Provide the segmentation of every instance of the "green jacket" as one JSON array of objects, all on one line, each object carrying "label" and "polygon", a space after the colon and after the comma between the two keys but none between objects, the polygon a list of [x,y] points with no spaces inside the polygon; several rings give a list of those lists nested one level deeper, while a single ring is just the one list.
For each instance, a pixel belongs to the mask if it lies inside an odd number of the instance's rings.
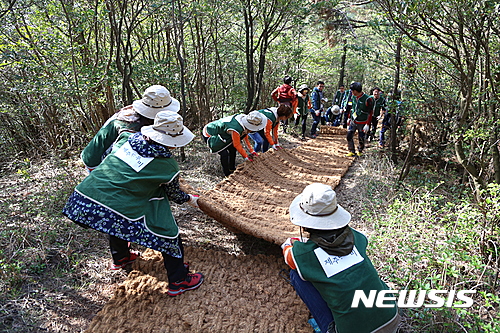
[{"label": "green jacket", "polygon": [[374,102],[373,97],[363,93],[363,95],[358,98],[353,95],[352,98],[353,103],[351,113],[351,119],[357,124],[370,124],[373,112]]},{"label": "green jacket", "polygon": [[143,158],[133,150],[127,140],[131,133],[122,133],[114,146],[112,151],[99,166],[93,171],[76,187],[76,191],[97,203],[112,210],[127,219],[136,221],[145,218],[145,228],[152,233],[160,237],[169,238],[176,238],[179,232],[177,224],[171,211],[169,201],[161,184],[167,184],[179,174],[179,168],[177,162],[172,158],[159,157]]},{"label": "green jacket", "polygon": [[330,256],[335,260],[346,257],[354,256],[361,261],[346,268],[329,277],[328,278],[314,250],[324,251],[310,240],[305,243],[295,242],[292,249],[293,257],[299,274],[303,279],[312,283],[327,303],[332,313],[338,333],[368,333],[378,328],[394,318],[397,313],[397,307],[387,308],[366,308],[361,301],[358,308],[351,307],[355,290],[364,290],[367,296],[371,290],[387,290],[388,288],[380,279],[370,260],[366,254],[367,240],[364,235],[353,229],[355,249],[357,253],[353,251],[350,255],[342,257]]},{"label": "green jacket", "polygon": [[385,98],[381,96],[377,99],[376,99],[372,96],[374,100],[375,104],[374,103],[373,115],[374,117],[378,117],[380,115],[380,111],[382,110],[386,110],[386,100]]},{"label": "green jacket", "polygon": [[272,124],[272,128],[273,128],[278,125],[279,125],[280,122],[278,121],[277,108],[270,108],[272,109],[267,108],[269,109],[264,109],[258,110],[258,112],[264,115],[267,119],[271,120]]},{"label": "green jacket", "polygon": [[209,136],[207,143],[212,153],[216,153],[226,148],[232,144],[232,138],[231,131],[235,131],[241,135],[245,129],[241,120],[243,116],[242,114],[238,114],[219,119],[210,123],[205,126],[204,130]]},{"label": "green jacket", "polygon": [[105,152],[109,149],[118,137],[122,131],[138,132],[141,126],[139,122],[129,122],[113,119],[106,122],[84,149],[81,154],[81,157],[85,165],[90,168],[95,168],[100,164],[104,157]]},{"label": "green jacket", "polygon": [[300,116],[304,116],[308,114],[309,113],[308,104],[309,106],[309,102],[310,98],[308,93],[304,97],[304,98],[300,96],[297,96],[298,102],[297,108],[297,112]]}]

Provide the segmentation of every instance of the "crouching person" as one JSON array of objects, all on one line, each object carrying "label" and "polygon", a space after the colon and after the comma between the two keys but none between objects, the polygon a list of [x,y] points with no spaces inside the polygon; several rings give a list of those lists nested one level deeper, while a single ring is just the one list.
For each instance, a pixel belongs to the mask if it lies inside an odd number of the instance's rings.
[{"label": "crouching person", "polygon": [[197,196],[185,193],[179,188],[179,166],[172,156],[172,149],[187,145],[194,137],[193,133],[183,125],[183,118],[173,111],[162,111],[157,114],[153,125],[142,127],[139,133],[124,132],[117,139],[110,154],[77,186],[65,205],[63,212],[67,217],[81,226],[93,228],[109,235],[109,241],[113,262],[109,269],[118,270],[133,262],[139,254],[128,247],[130,241],[161,252],[169,281],[168,295],[175,296],[189,290],[198,288],[203,282],[204,276],[200,273],[189,273],[189,267],[184,262],[184,251],[177,224],[170,208],[170,200],[180,204],[187,202],[197,208]]},{"label": "crouching person", "polygon": [[337,204],[336,194],[328,185],[315,183],[308,186],[294,200],[289,207],[291,223],[301,227],[301,237],[303,230],[309,232],[309,238],[289,239],[282,245],[286,263],[291,267],[290,280],[296,291],[308,308],[323,333],[366,333],[370,332],[385,333],[396,332],[400,319],[395,301],[384,302],[391,307],[377,308],[378,307],[366,308],[363,302],[359,302],[357,309],[352,307],[352,301],[356,290],[363,290],[367,296],[372,289],[378,291],[389,289],[381,280],[366,253],[367,237],[348,226],[351,218],[350,213]]}]

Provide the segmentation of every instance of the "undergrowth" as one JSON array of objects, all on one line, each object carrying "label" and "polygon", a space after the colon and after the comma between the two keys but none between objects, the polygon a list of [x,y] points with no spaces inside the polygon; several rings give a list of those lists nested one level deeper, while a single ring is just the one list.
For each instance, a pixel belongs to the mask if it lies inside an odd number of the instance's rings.
[{"label": "undergrowth", "polygon": [[467,308],[450,307],[432,308],[421,307],[401,309],[404,314],[404,325],[415,332],[500,332],[500,319],[498,312],[500,305],[499,290],[499,242],[500,198],[498,185],[491,185],[484,193],[485,201],[481,206],[477,205],[468,191],[459,184],[460,175],[440,172],[421,166],[414,166],[404,183],[397,183],[397,168],[390,163],[386,155],[372,152],[363,162],[363,174],[367,205],[362,218],[373,230],[370,234],[370,254],[383,279],[389,282],[393,289],[404,290],[475,290],[473,307]]}]

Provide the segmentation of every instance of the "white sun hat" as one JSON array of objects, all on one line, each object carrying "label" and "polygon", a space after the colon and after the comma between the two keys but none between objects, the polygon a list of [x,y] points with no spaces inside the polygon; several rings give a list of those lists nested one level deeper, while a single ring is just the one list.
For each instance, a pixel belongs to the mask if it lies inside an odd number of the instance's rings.
[{"label": "white sun hat", "polygon": [[132,103],[133,107],[136,112],[147,118],[151,119],[155,119],[156,113],[163,111],[171,111],[175,112],[179,111],[180,107],[180,102],[171,96],[169,90],[163,86],[159,85],[154,85],[147,88],[144,92],[141,100],[137,100]]},{"label": "white sun hat", "polygon": [[266,125],[266,120],[264,115],[257,111],[251,111],[249,114],[245,115],[241,118],[243,124],[245,128],[253,132],[256,132],[262,130]]},{"label": "white sun hat", "polygon": [[291,222],[296,225],[308,228],[320,230],[328,230],[339,229],[347,225],[351,219],[351,214],[342,207],[337,204],[337,199],[335,191],[329,185],[318,183],[314,183],[305,187],[302,193],[294,199],[289,208]]},{"label": "white sun hat", "polygon": [[181,147],[187,145],[195,136],[188,128],[183,125],[183,118],[175,112],[169,111],[162,111],[157,113],[153,125],[141,127],[141,133],[158,143],[170,147]]},{"label": "white sun hat", "polygon": [[340,113],[340,107],[338,105],[334,105],[334,107],[333,105],[331,111],[333,115],[339,115]]}]

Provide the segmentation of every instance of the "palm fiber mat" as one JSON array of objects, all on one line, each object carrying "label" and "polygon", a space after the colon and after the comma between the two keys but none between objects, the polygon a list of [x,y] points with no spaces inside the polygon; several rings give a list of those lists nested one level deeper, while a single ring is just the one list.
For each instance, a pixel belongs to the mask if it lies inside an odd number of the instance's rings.
[{"label": "palm fiber mat", "polygon": [[288,207],[295,197],[302,192],[307,185],[317,182],[331,185],[334,189],[338,184],[342,176],[346,173],[354,158],[345,156],[347,152],[346,130],[342,128],[322,126],[320,136],[313,140],[309,140],[296,148],[292,149],[271,150],[255,158],[253,162],[241,163],[233,174],[220,183],[212,190],[202,192],[198,202],[201,210],[211,217],[227,227],[280,245],[286,238],[298,235],[299,228],[290,222],[288,212]]},{"label": "palm fiber mat", "polygon": [[191,270],[202,271],[205,276],[205,282],[197,289],[172,298],[167,295],[168,283],[160,252],[148,250],[134,263],[132,271],[125,282],[119,286],[113,297],[96,316],[85,333],[132,333],[231,332],[237,333],[254,332],[311,332],[311,328],[307,323],[309,312],[288,282],[279,275],[281,269],[286,267],[283,259],[272,256],[257,255],[236,256],[220,251],[186,247],[185,256],[190,262]]},{"label": "palm fiber mat", "polygon": [[[191,262],[191,269],[205,273],[205,281],[199,289],[174,297],[167,296],[168,282],[161,255],[156,251],[148,250],[134,263],[133,270],[123,284],[119,286],[113,297],[95,317],[86,332],[92,333],[229,332],[311,332],[311,327],[307,323],[309,312],[288,282],[280,276],[280,270],[287,267],[282,258],[271,256],[235,256],[224,252],[186,247],[185,259]],[[253,161],[241,164],[235,173],[217,185],[215,189],[200,192],[199,206],[205,213],[230,228],[279,244],[289,237],[297,234],[298,228],[289,221],[288,206],[296,195],[300,193],[306,185],[315,182],[325,183],[335,187],[354,159],[343,157],[347,153],[344,129],[323,127],[319,137],[308,141],[297,148],[266,152]],[[187,192],[197,191],[190,188]]]}]

